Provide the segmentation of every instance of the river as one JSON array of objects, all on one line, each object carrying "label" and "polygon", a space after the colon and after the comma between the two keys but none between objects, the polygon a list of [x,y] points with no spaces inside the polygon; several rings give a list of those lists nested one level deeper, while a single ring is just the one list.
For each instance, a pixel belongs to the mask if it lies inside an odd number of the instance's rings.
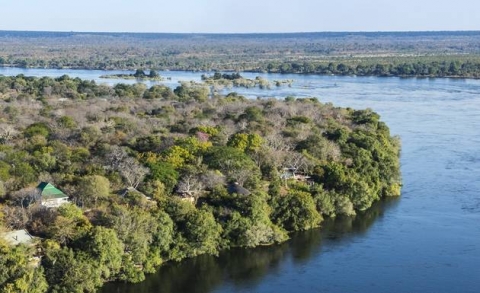
[{"label": "river", "polygon": [[[141,284],[106,284],[101,293],[214,292],[434,292],[480,292],[480,80],[357,77],[257,74],[241,74],[249,78],[259,75],[270,80],[293,79],[294,84],[270,90],[236,88],[231,90],[249,97],[262,97],[271,96],[281,98],[288,96],[316,97],[322,102],[331,102],[339,106],[358,108],[371,108],[380,114],[391,130],[392,134],[400,136],[402,141],[401,165],[403,178],[403,190],[400,198],[377,203],[373,208],[353,219],[341,219],[324,223],[324,228],[293,234],[290,240],[282,245],[252,249],[236,249],[224,252],[219,257],[202,256],[179,263],[167,263]],[[59,76],[64,74],[111,84],[120,81],[99,79],[103,71],[0,68],[0,74],[9,75]],[[173,87],[180,80],[200,80],[201,73],[183,72],[159,72],[162,76],[172,78],[166,83]]]}]

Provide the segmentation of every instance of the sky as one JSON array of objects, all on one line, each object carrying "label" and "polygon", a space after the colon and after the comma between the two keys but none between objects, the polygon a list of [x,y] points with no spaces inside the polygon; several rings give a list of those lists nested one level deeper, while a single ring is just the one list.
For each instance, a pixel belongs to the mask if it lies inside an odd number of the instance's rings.
[{"label": "sky", "polygon": [[354,31],[425,31],[454,30],[480,30],[480,0],[356,0],[245,0],[173,0],[169,1],[153,0],[81,0],[77,1],[59,0],[0,0],[2,15],[0,19],[0,30],[64,31],[99,32],[159,32],[182,33],[258,33],[291,32]]}]

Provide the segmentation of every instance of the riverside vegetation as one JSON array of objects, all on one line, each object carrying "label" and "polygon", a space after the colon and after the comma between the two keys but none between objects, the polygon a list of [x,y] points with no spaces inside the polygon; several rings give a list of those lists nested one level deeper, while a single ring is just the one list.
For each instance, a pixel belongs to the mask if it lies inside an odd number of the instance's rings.
[{"label": "riverside vegetation", "polygon": [[[140,282],[165,261],[176,261],[202,254],[216,254],[223,249],[275,244],[288,240],[288,232],[319,227],[325,217],[352,216],[381,198],[400,195],[399,139],[390,135],[388,128],[374,111],[335,107],[313,98],[260,99],[251,100],[234,93],[223,96],[211,94],[208,86],[184,83],[173,90],[160,84],[148,88],[143,84],[106,86],[68,76],[35,78],[21,75],[14,77],[0,77],[0,225],[2,230],[26,229],[39,239],[36,248],[22,245],[12,247],[0,241],[0,292],[93,292],[106,281]],[[41,207],[35,186],[41,181],[51,182],[70,197],[71,203],[55,208]],[[32,266],[30,260],[35,255],[41,255],[40,266]]]},{"label": "riverside vegetation", "polygon": [[127,79],[144,80],[160,81],[164,79],[154,70],[150,70],[149,74],[147,75],[143,70],[139,69],[137,69],[135,73],[131,74],[123,74],[105,75],[101,75],[100,78],[117,79]]},{"label": "riverside vegetation", "polygon": [[344,32],[265,34],[160,34],[60,32],[38,32],[0,31],[0,41],[2,48],[0,55],[0,66],[11,66],[29,68],[123,69],[130,70],[141,68],[160,70],[259,72],[337,75],[383,76],[426,77],[449,77],[480,78],[480,31],[440,32]]},{"label": "riverside vegetation", "polygon": [[[233,87],[241,87],[248,88],[257,87],[257,86],[261,89],[270,89],[272,85],[269,81],[259,76],[254,79],[248,79],[243,77],[237,72],[229,74],[225,73],[215,72],[213,76],[209,76],[205,74],[202,74],[201,79],[205,84],[213,86],[214,90],[224,87],[232,88]],[[275,80],[274,83],[277,87],[284,85],[292,86],[293,80]]]}]

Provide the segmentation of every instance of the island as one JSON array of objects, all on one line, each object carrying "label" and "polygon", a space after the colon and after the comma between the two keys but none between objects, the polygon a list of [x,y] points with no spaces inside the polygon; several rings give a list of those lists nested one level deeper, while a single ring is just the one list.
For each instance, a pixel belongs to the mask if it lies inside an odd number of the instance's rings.
[{"label": "island", "polygon": [[163,79],[158,73],[158,72],[154,70],[150,70],[149,74],[147,75],[142,69],[138,69],[132,74],[119,74],[105,75],[101,75],[100,78],[111,79],[134,79],[145,80],[162,81]]},{"label": "island", "polygon": [[[0,267],[9,269],[2,272],[1,292],[93,292],[108,281],[139,282],[164,263],[206,254],[217,255],[220,251],[236,247],[252,247],[282,243],[289,238],[289,233],[319,227],[326,218],[353,216],[383,198],[401,195],[400,156],[400,139],[393,136],[378,114],[370,109],[340,108],[315,98],[249,99],[236,93],[211,95],[208,86],[194,83],[183,83],[173,90],[165,85],[118,84],[113,87],[66,76],[56,78],[19,76],[0,76],[0,219]],[[55,205],[42,205],[46,196],[62,197]],[[17,245],[11,245],[11,235],[20,235],[25,241]]]},{"label": "island", "polygon": [[[271,89],[271,82],[264,78],[258,76],[254,79],[247,79],[242,76],[237,72],[229,74],[230,73],[225,73],[215,72],[213,76],[202,74],[201,79],[205,84],[211,85],[215,87],[242,87],[247,88],[258,87],[261,89]],[[291,86],[294,80],[276,80],[272,82],[278,87],[284,85]]]}]

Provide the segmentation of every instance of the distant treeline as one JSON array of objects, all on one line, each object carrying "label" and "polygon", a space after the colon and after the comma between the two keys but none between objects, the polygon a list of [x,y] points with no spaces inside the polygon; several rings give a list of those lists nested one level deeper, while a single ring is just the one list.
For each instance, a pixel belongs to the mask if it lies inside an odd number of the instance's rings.
[{"label": "distant treeline", "polygon": [[221,70],[235,70],[241,72],[261,72],[290,74],[347,75],[370,76],[428,77],[445,77],[480,78],[480,58],[476,60],[456,58],[438,58],[439,61],[424,60],[409,62],[390,62],[382,60],[370,60],[359,63],[353,60],[349,60],[329,62],[289,62],[277,61],[255,64],[248,67],[219,65],[213,68],[208,62],[183,63],[179,62],[151,62],[138,60],[133,62],[121,61],[117,61],[110,63],[80,60],[65,60],[61,62],[54,60],[49,62],[42,60],[15,60],[11,62],[0,57],[0,63],[4,66],[13,66],[27,68],[64,68],[87,69],[135,69],[139,66],[164,70],[204,71]]},{"label": "distant treeline", "polygon": [[244,71],[292,73],[391,76],[478,77],[480,64],[480,32],[424,32],[330,33],[266,34],[155,34],[107,33],[11,32],[0,30],[0,42],[2,46],[0,53],[0,66],[11,66],[29,68],[57,68],[123,70],[149,69],[158,70],[217,71],[246,72]]},{"label": "distant treeline", "polygon": [[270,73],[294,73],[299,74],[344,75],[377,76],[423,77],[453,77],[476,78],[480,78],[480,62],[463,61],[445,61],[440,62],[436,61],[426,62],[406,62],[399,64],[386,63],[368,64],[361,64],[335,63],[331,62],[327,64],[305,62],[269,63],[259,67],[259,71],[266,71]]}]

